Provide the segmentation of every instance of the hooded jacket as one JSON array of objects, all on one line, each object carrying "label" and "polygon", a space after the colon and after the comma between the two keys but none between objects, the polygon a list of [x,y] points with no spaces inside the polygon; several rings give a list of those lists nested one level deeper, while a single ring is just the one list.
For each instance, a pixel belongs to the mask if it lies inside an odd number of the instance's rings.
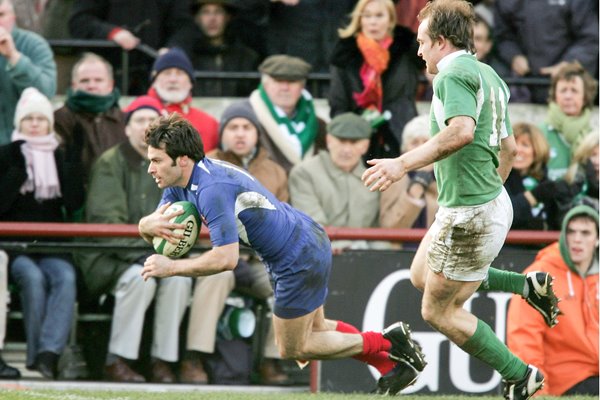
[{"label": "hooded jacket", "polygon": [[507,344],[511,351],[525,362],[537,366],[546,378],[545,386],[538,394],[549,395],[562,395],[573,386],[589,377],[599,375],[599,322],[598,251],[597,247],[593,263],[584,276],[579,273],[571,260],[566,243],[566,228],[570,220],[583,214],[591,216],[598,223],[598,212],[587,206],[579,206],[572,209],[564,218],[559,242],[551,244],[539,252],[534,262],[523,272],[542,271],[550,273],[554,278],[554,291],[561,300],[559,307],[563,314],[558,317],[558,325],[550,329],[544,322],[542,316],[518,296],[514,296],[509,307],[507,325]]}]

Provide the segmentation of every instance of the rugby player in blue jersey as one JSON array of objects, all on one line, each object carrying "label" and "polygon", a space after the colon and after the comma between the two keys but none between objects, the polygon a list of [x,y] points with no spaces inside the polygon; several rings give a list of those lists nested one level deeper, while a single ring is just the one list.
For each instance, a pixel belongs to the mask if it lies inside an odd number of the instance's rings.
[{"label": "rugby player in blue jersey", "polygon": [[164,216],[164,212],[171,202],[186,200],[194,203],[210,231],[212,248],[198,257],[174,260],[158,254],[152,255],[145,261],[142,275],[145,280],[151,277],[187,276],[194,277],[214,274],[235,268],[238,262],[240,243],[254,250],[262,259],[272,279],[274,292],[273,325],[281,357],[301,361],[353,357],[374,366],[382,375],[378,382],[379,393],[395,394],[415,381],[419,371],[423,370],[425,363],[420,347],[412,340],[407,325],[399,321],[381,332],[361,332],[350,324],[325,318],[323,309],[332,262],[331,244],[323,228],[303,213],[280,201],[248,173],[228,163],[206,158],[200,136],[188,122],[175,114],[158,120],[146,132],[150,165],[148,170],[160,188],[164,190],[162,199],[156,211],[140,220],[139,229],[141,236],[150,243],[156,235],[175,243],[181,238],[172,230],[184,226],[168,222],[174,215]]}]

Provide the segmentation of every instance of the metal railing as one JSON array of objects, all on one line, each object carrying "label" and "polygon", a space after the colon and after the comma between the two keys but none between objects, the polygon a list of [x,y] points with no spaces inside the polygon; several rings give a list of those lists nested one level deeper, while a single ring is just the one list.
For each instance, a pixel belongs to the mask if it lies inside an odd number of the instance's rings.
[{"label": "metal railing", "polygon": [[[121,66],[120,70],[121,82],[121,86],[120,90],[123,95],[128,95],[130,63],[130,52],[121,48],[118,44],[109,40],[65,39],[48,39],[48,42],[53,49],[60,48],[75,48],[81,50],[106,49],[111,49],[120,50]],[[205,71],[196,70],[193,77],[197,80],[249,80],[258,81],[260,78],[260,72],[227,72]],[[307,88],[314,96],[323,95],[324,89],[328,84],[330,79],[330,73],[316,72],[310,73],[307,79]],[[508,85],[540,86],[548,87],[551,79],[543,77],[508,77],[503,79]],[[135,47],[133,51],[137,51],[154,59],[158,57],[158,51],[148,45],[141,43]],[[422,83],[427,83],[427,79],[421,75],[418,80]]]}]

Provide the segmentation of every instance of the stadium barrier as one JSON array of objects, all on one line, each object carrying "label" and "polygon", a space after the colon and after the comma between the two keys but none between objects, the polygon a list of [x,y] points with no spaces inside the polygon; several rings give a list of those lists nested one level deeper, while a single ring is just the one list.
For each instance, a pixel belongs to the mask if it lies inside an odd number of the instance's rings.
[{"label": "stadium barrier", "polygon": [[[130,63],[130,52],[123,49],[113,41],[107,40],[81,39],[48,39],[49,44],[53,50],[76,49],[80,51],[93,51],[99,49],[114,49],[120,51],[121,66],[114,66],[119,67],[117,73],[120,78],[120,89],[122,95],[128,95]],[[236,72],[204,71],[196,70],[193,77],[197,80],[250,80],[258,82],[260,78],[259,72]],[[330,78],[330,74],[325,72],[314,72],[309,74],[307,81],[307,88],[315,97],[325,97],[325,90],[329,83]],[[550,83],[550,79],[546,77],[507,77],[503,79],[510,85],[539,86],[549,87]],[[140,43],[131,51],[136,51],[154,59],[158,57],[158,51],[144,43]],[[419,76],[420,83],[427,83],[427,79],[423,76]]]},{"label": "stadium barrier", "polygon": [[[362,330],[379,330],[400,318],[410,323],[415,337],[423,346],[429,365],[414,385],[407,389],[407,393],[425,393],[448,394],[457,393],[500,394],[499,376],[488,367],[464,355],[460,349],[448,343],[443,336],[431,330],[420,318],[420,293],[410,285],[408,268],[414,254],[413,250],[370,250],[348,251],[335,256],[326,306],[327,315],[349,322]],[[0,249],[30,252],[55,252],[100,250],[107,249],[125,251],[152,247],[140,239],[140,246],[116,247],[82,240],[47,242],[36,238],[84,238],[139,237],[137,225],[124,224],[41,223],[0,222]],[[377,379],[376,372],[350,360],[310,363],[310,391],[355,392],[371,392]],[[538,246],[558,240],[559,231],[510,231],[504,248],[493,266],[520,271],[533,260],[536,250],[522,246]],[[394,229],[325,227],[331,240],[371,240],[410,243],[418,243],[425,233],[425,229]],[[504,340],[506,309],[510,294],[482,294],[478,293],[465,306],[477,309],[477,315],[492,326],[500,338]],[[78,321],[106,321],[111,316],[81,313],[77,316]],[[209,239],[209,230],[205,226],[200,235],[201,239]],[[199,250],[207,249],[198,245]]]}]

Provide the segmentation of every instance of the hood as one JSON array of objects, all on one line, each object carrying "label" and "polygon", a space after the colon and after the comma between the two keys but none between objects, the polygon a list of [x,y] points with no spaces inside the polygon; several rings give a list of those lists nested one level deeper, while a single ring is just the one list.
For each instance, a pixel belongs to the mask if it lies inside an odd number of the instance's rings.
[{"label": "hood", "polygon": [[[599,219],[598,212],[593,208],[586,205],[580,205],[571,209],[564,217],[560,234],[559,243],[560,254],[570,270],[579,274],[572,261],[569,253],[566,238],[566,231],[568,223],[575,217],[583,215],[591,217],[595,222],[598,229]],[[596,265],[595,268],[597,268],[598,260],[597,253],[596,255],[595,260]],[[596,248],[596,253],[599,251]]]}]

